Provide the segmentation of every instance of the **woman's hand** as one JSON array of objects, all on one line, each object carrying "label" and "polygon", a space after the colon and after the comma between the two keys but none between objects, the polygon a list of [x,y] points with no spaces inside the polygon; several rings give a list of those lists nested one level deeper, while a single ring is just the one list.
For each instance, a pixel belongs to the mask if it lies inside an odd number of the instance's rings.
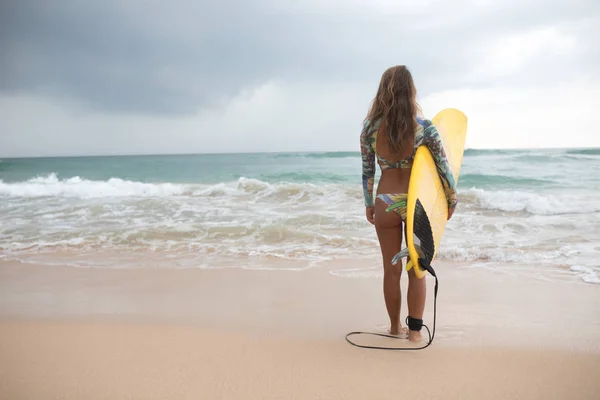
[{"label": "woman's hand", "polygon": [[366,217],[368,221],[369,222],[374,225],[375,224],[374,219],[374,207],[367,207],[366,210]]},{"label": "woman's hand", "polygon": [[455,208],[449,208],[448,211],[448,215],[447,220],[450,220],[455,210]]}]

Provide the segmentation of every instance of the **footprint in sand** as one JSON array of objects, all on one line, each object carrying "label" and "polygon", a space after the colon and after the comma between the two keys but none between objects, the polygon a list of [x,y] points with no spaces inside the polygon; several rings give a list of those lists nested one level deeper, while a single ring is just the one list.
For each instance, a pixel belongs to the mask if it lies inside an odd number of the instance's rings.
[{"label": "footprint in sand", "polygon": [[463,338],[465,335],[465,331],[464,329],[448,327],[437,327],[434,340],[439,339],[444,340],[450,340]]}]

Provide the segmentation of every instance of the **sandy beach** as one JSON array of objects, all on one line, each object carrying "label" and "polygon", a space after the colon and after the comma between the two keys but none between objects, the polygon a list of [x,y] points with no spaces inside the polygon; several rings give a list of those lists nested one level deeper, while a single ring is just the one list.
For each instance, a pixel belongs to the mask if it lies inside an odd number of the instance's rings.
[{"label": "sandy beach", "polygon": [[[600,400],[600,135],[596,126],[600,104],[600,1],[293,1],[5,1],[0,7],[0,360],[0,400]],[[383,264],[410,246],[432,263],[439,279],[439,294],[434,300],[435,274],[426,276],[423,342],[388,336],[390,322],[383,293]],[[402,271],[401,325],[407,320],[408,272]],[[420,317],[422,293],[411,289],[411,317]],[[390,310],[397,309],[394,294],[385,290]]]},{"label": "sandy beach", "polygon": [[[433,344],[425,350],[402,352],[358,349],[344,341],[345,333],[357,330],[381,332],[387,323],[379,278],[343,278],[330,272],[353,266],[351,261],[341,261],[302,271],[243,270],[83,269],[4,262],[0,264],[0,393],[2,399],[163,399],[167,398],[246,399],[389,399],[405,396],[451,399],[594,399],[600,395],[600,294],[597,287],[574,280],[550,281],[450,264],[437,263],[440,284],[437,331]],[[361,336],[356,342],[385,346],[408,345],[406,341]],[[428,306],[424,321],[431,327],[433,279],[429,278]]]}]

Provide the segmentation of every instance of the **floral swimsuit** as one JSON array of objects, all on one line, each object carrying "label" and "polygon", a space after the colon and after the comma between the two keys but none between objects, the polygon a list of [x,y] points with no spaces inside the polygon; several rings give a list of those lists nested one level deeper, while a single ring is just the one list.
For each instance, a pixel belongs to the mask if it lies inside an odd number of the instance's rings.
[{"label": "floral swimsuit", "polygon": [[[377,135],[381,119],[372,124],[366,120],[360,137],[362,164],[362,181],[365,207],[374,207],[373,191],[374,179],[376,170],[375,163],[376,157],[382,171],[395,168],[411,168],[417,148],[422,145],[427,145],[433,157],[446,194],[449,210],[453,210],[457,204],[456,184],[438,132],[431,121],[417,118],[417,130],[415,134],[415,141],[412,154],[405,159],[395,162],[391,162],[377,154],[376,147]],[[387,194],[380,194],[376,197],[382,200],[388,205],[386,212],[395,211],[405,222],[407,203],[407,193],[391,193]]]}]

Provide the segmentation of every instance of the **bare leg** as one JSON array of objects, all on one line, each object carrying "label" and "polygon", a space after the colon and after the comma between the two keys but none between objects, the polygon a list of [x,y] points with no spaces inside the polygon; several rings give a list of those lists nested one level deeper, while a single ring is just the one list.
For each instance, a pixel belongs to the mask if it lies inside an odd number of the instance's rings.
[{"label": "bare leg", "polygon": [[399,334],[401,325],[400,321],[401,299],[400,279],[401,273],[396,267],[402,268],[398,265],[393,267],[384,268],[383,291],[387,310],[390,320],[390,333],[394,335]]},{"label": "bare leg", "polygon": [[400,217],[395,212],[385,212],[387,205],[382,201],[377,199],[375,207],[375,223],[377,234],[381,249],[383,260],[384,273],[383,286],[384,297],[387,310],[390,320],[390,333],[395,335],[402,332],[402,328],[400,320],[401,299],[400,280],[402,269],[402,262],[396,265],[392,265],[391,261],[394,255],[400,251],[402,239],[402,225]]},{"label": "bare leg", "polygon": [[[408,313],[410,317],[422,320],[423,316],[426,298],[426,277],[419,279],[416,275],[412,267],[408,272],[409,280],[407,298]],[[409,333],[409,340],[414,341],[421,341],[422,337],[420,331],[411,331]],[[410,258],[406,261],[410,260]],[[405,233],[406,235],[406,228]]]},{"label": "bare leg", "polygon": [[[413,318],[422,319],[423,315],[426,297],[426,278],[419,279],[414,272],[414,268],[412,268],[408,271],[409,281],[407,298],[408,314]],[[409,340],[416,341],[421,341],[421,331],[411,331],[409,333]]]}]

